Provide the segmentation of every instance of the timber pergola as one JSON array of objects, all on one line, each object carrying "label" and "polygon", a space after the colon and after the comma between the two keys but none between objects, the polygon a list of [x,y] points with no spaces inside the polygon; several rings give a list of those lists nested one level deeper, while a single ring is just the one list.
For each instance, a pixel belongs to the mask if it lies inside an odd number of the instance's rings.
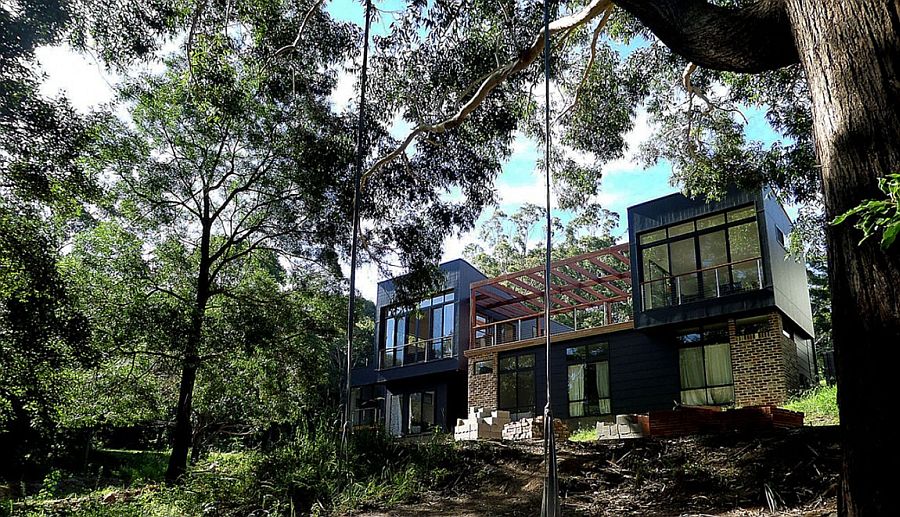
[{"label": "timber pergola", "polygon": [[[551,262],[551,333],[553,334],[620,323],[630,319],[631,285],[631,264],[628,255],[629,243],[623,243],[611,247]],[[543,335],[542,317],[544,309],[544,279],[545,269],[543,265],[471,283],[470,314],[471,329],[470,348],[479,348],[530,339]]]}]

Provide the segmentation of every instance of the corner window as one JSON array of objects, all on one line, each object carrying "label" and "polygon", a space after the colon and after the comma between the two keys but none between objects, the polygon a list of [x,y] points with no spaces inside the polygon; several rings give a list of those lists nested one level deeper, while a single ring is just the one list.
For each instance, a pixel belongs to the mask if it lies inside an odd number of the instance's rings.
[{"label": "corner window", "polygon": [[759,234],[755,206],[749,205],[724,213],[716,214],[645,233],[639,236],[641,295],[644,310],[666,307],[761,288],[763,278]]},{"label": "corner window", "polygon": [[681,392],[681,402],[686,405],[725,405],[734,403],[733,377],[729,343],[726,329],[722,326],[708,329],[695,329],[684,332],[677,338],[683,346],[679,350],[679,361]]},{"label": "corner window", "polygon": [[534,375],[535,355],[531,353],[514,356],[501,357],[498,362],[498,409],[510,411],[512,420],[535,416],[535,386]]},{"label": "corner window", "polygon": [[567,362],[568,402],[568,412],[570,418],[576,417],[602,415],[611,413],[609,379],[608,343],[598,343],[567,348],[566,353]]},{"label": "corner window", "polygon": [[405,311],[400,307],[387,307],[382,310],[383,318],[380,357],[380,369],[388,368],[453,357],[453,337],[455,325],[455,314],[454,293],[450,291],[421,301],[412,311]]}]

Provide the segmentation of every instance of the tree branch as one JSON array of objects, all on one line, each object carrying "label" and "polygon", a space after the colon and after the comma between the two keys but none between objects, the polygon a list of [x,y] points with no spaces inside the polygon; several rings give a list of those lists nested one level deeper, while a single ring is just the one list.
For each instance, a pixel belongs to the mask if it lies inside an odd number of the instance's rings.
[{"label": "tree branch", "polygon": [[590,48],[590,56],[581,79],[575,91],[571,104],[562,111],[554,120],[554,124],[560,120],[565,115],[577,106],[581,91],[590,73],[590,70],[596,58],[596,47],[600,34],[605,26],[612,12],[612,5],[604,13],[604,14],[594,31]]},{"label": "tree branch", "polygon": [[727,8],[714,5],[704,0],[612,0],[615,4],[636,17],[647,27],[671,50],[699,66],[713,70],[754,73],[777,69],[800,62],[795,45],[790,22],[784,7],[784,0],[761,0],[740,8]]},{"label": "tree branch", "polygon": [[[402,154],[418,136],[428,133],[441,133],[459,126],[467,119],[476,108],[480,106],[491,92],[511,76],[531,65],[542,53],[545,35],[543,29],[535,38],[531,45],[527,48],[515,59],[497,68],[486,76],[477,90],[469,100],[464,103],[454,115],[434,124],[421,124],[414,128],[399,146],[375,162],[362,176],[362,189],[370,176]],[[586,7],[577,13],[556,20],[549,25],[550,36],[576,28],[590,21],[610,7],[612,0],[592,0]]]}]

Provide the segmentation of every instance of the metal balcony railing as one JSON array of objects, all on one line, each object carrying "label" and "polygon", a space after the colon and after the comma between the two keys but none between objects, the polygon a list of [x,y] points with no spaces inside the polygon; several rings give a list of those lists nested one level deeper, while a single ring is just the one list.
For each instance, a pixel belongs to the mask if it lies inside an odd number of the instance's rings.
[{"label": "metal balcony railing", "polygon": [[[630,299],[617,302],[585,303],[569,307],[555,309],[551,311],[552,335],[605,326],[631,320]],[[515,342],[544,336],[543,325],[543,315],[537,316],[526,316],[473,325],[474,336],[473,349]]]},{"label": "metal balcony railing", "polygon": [[453,334],[428,340],[423,340],[392,348],[380,349],[379,360],[379,369],[386,369],[453,357]]},{"label": "metal balcony railing", "polygon": [[749,259],[713,266],[681,274],[641,282],[642,306],[643,310],[661,308],[753,290],[762,288],[764,279],[761,256]]}]

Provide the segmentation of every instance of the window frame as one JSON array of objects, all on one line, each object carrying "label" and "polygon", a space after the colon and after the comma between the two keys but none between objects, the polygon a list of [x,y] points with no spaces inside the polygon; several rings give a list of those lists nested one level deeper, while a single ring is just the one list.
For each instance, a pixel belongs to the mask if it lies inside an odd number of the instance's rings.
[{"label": "window frame", "polygon": [[[380,370],[444,359],[451,359],[457,355],[455,346],[456,324],[458,309],[458,300],[453,289],[448,289],[429,296],[416,303],[413,309],[405,309],[403,305],[396,304],[382,307],[380,313],[381,319],[379,323],[380,333],[378,341],[378,369]],[[441,320],[440,329],[443,336],[434,336],[436,312],[440,314]],[[424,339],[420,337],[422,325],[430,337]],[[445,320],[449,313],[451,321],[449,327]],[[422,313],[427,314],[427,318],[419,317]],[[453,307],[449,312],[446,307]]]},{"label": "window frame", "polygon": [[[726,324],[719,324],[694,328],[684,329],[675,337],[678,351],[679,385],[679,396],[681,403],[686,405],[684,396],[685,392],[703,390],[704,392],[705,405],[712,406],[730,406],[735,404],[734,385],[734,365],[731,358],[732,348],[731,341]],[[731,382],[722,384],[710,384],[707,363],[707,348],[713,346],[720,346],[727,344]],[[702,385],[685,388],[681,374],[682,368],[682,350],[700,349],[704,381]],[[710,389],[731,388],[731,400],[717,403],[711,399]],[[680,338],[695,334],[700,336],[696,341],[687,341]]]},{"label": "window frame", "polygon": [[[511,355],[499,356],[497,363],[497,408],[500,410],[509,411],[512,419],[515,420],[526,417],[526,414],[536,415],[537,384],[536,383],[536,358],[537,354],[533,352],[528,352]],[[511,406],[501,404],[501,385],[503,376],[508,376],[513,375],[514,381],[516,404]],[[532,380],[531,401],[530,405],[523,404],[520,399],[519,378],[521,373],[531,373]],[[510,370],[503,370],[502,361],[512,359],[515,361],[515,367]],[[520,359],[526,357],[531,357],[531,366],[521,366],[519,363]]]},{"label": "window frame", "polygon": [[[433,428],[440,426],[437,422],[437,405],[436,390],[425,390],[406,393],[408,410],[407,425],[407,433],[411,435],[429,433]],[[414,395],[419,395],[419,413],[424,422],[425,412],[422,410],[425,404],[424,399],[426,394],[431,394],[431,404],[432,408],[430,416],[431,420],[430,424],[421,428],[417,431],[413,431],[413,399]]]},{"label": "window frame", "polygon": [[[595,343],[587,343],[574,346],[566,347],[566,361],[567,383],[569,382],[568,375],[568,367],[575,365],[583,365],[585,374],[581,382],[585,382],[586,374],[589,369],[589,365],[598,365],[605,362],[607,369],[607,383],[606,390],[610,396],[604,397],[598,397],[596,401],[598,412],[594,413],[590,412],[591,401],[587,394],[586,386],[581,387],[586,397],[575,400],[570,399],[570,391],[567,385],[567,413],[570,418],[577,418],[608,415],[612,414],[612,407],[611,403],[612,397],[609,375],[610,360],[609,343],[605,341]],[[572,405],[582,403],[587,410],[581,415],[572,416]],[[570,355],[569,350],[582,348],[585,352],[580,356],[574,354]],[[604,400],[609,408],[609,412],[602,412]],[[596,355],[592,355],[592,349],[600,350]]]},{"label": "window frame", "polygon": [[[707,296],[707,280],[703,273],[726,268],[726,284],[732,290],[735,285],[735,267],[757,260],[758,267],[759,289],[764,287],[765,277],[763,259],[764,244],[760,230],[760,212],[754,203],[748,203],[644,231],[637,235],[637,243],[640,291],[642,310],[662,309],[696,301],[711,299],[755,289],[740,289],[723,293],[720,291],[721,279],[717,285],[715,296]],[[757,255],[737,262],[733,262],[731,229],[750,223],[756,223]],[[725,263],[706,267],[702,265],[703,255],[700,241],[702,236],[714,234],[721,231],[724,235]],[[688,239],[693,240],[695,269],[678,275],[673,274],[672,244]],[[644,262],[647,250],[665,245],[666,267],[667,275],[655,279],[652,274],[648,280]],[[692,273],[697,282],[697,293],[685,301],[681,301],[674,280],[681,277],[691,278]],[[693,224],[693,230],[669,235],[669,229],[682,227]],[[699,221],[721,218],[721,222],[700,229]],[[654,286],[661,286],[662,303],[657,305],[652,302],[658,299],[654,294]],[[644,236],[657,234],[664,231],[664,237],[644,242]],[[753,214],[734,218],[731,214],[749,210]]]}]

